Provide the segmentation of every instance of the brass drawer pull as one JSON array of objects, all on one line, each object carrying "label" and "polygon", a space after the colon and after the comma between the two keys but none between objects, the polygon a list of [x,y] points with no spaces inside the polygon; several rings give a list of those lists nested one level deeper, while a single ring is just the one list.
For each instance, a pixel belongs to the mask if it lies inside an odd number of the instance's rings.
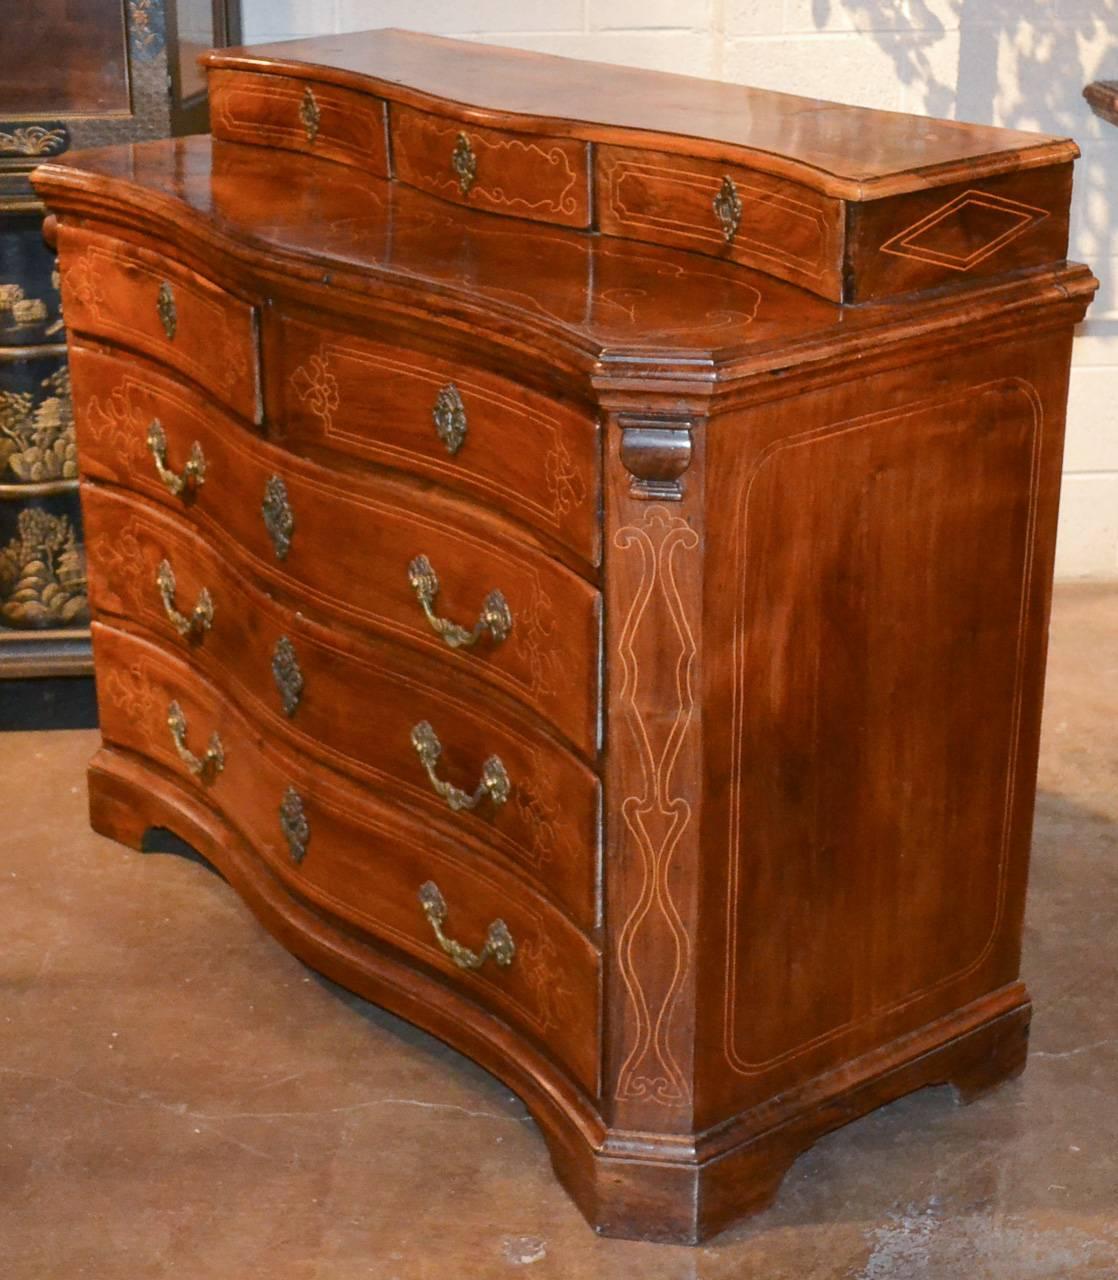
[{"label": "brass drawer pull", "polygon": [[287,842],[292,860],[297,864],[301,864],[306,854],[310,836],[309,824],[306,818],[303,799],[295,788],[289,785],[286,790],[279,808],[280,827]]},{"label": "brass drawer pull", "polygon": [[467,195],[476,181],[477,171],[477,158],[465,133],[459,131],[451,159],[451,168],[457,178],[462,195]]},{"label": "brass drawer pull", "polygon": [[281,560],[285,559],[290,549],[295,523],[284,481],[278,474],[272,474],[267,481],[261,509],[266,529],[272,541],[277,559]]},{"label": "brass drawer pull", "polygon": [[159,287],[156,306],[159,319],[165,334],[168,340],[173,340],[177,330],[177,314],[173,291],[171,285],[164,280]]},{"label": "brass drawer pull", "polygon": [[212,598],[205,586],[200,591],[194,608],[189,616],[179,612],[175,606],[176,581],[172,566],[168,560],[164,558],[157,569],[156,582],[167,618],[180,636],[201,635],[213,626],[214,610]]},{"label": "brass drawer pull", "polygon": [[320,122],[320,113],[315,96],[311,88],[306,86],[299,109],[299,116],[304,128],[308,143],[313,144],[318,134]]},{"label": "brass drawer pull", "polygon": [[225,761],[223,747],[219,736],[216,731],[212,732],[205,755],[200,757],[193,754],[186,746],[187,723],[185,715],[177,701],[171,701],[167,713],[167,724],[178,755],[193,775],[201,777],[207,774],[215,775],[223,770]]},{"label": "brass drawer pull", "polygon": [[432,629],[453,649],[472,647],[487,631],[495,643],[503,641],[510,633],[513,621],[507,601],[500,590],[494,589],[485,598],[479,617],[471,631],[435,614],[433,606],[439,590],[439,581],[428,558],[421,554],[410,562],[408,570],[409,581]]},{"label": "brass drawer pull", "polygon": [[475,952],[445,935],[443,927],[447,914],[447,906],[439,889],[431,880],[423,884],[419,891],[419,899],[425,915],[433,930],[441,948],[457,967],[466,970],[478,970],[490,956],[498,966],[507,967],[512,964],[516,951],[516,946],[505,922],[500,918],[493,920],[488,929],[485,943],[480,952]]},{"label": "brass drawer pull", "polygon": [[153,419],[147,431],[147,446],[153,457],[157,473],[168,492],[175,496],[181,495],[189,484],[196,488],[204,484],[206,464],[201,445],[197,440],[192,444],[189,458],[180,475],[168,468],[166,435],[159,420]]},{"label": "brass drawer pull", "polygon": [[473,810],[487,796],[496,807],[502,805],[508,799],[511,787],[508,775],[502,762],[496,755],[489,757],[483,765],[481,780],[472,795],[438,778],[434,770],[442,751],[442,747],[431,725],[424,720],[415,725],[411,732],[411,740],[437,794],[445,800],[452,811]]},{"label": "brass drawer pull", "polygon": [[281,635],[274,646],[271,667],[274,681],[280,696],[284,712],[289,718],[294,716],[300,702],[304,686],[304,679],[293,644],[287,636]]},{"label": "brass drawer pull", "polygon": [[732,243],[740,224],[743,207],[732,180],[728,175],[723,177],[720,190],[711,203],[720,224],[727,244]]},{"label": "brass drawer pull", "polygon": [[460,393],[454,383],[448,383],[439,390],[432,412],[432,416],[437,435],[443,443],[448,453],[453,456],[458,452],[465,440],[468,429],[468,421],[466,411]]}]

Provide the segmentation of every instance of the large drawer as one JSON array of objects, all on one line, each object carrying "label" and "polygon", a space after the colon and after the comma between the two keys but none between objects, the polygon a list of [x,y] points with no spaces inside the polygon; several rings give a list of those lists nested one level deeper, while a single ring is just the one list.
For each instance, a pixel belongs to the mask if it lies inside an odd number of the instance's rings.
[{"label": "large drawer", "polygon": [[[250,434],[191,388],[138,361],[98,352],[74,343],[70,354],[82,474],[121,484],[186,516],[245,572],[319,618],[334,619],[413,646],[504,691],[546,718],[587,755],[596,751],[599,596],[594,587],[523,538],[507,522],[447,496],[390,481],[344,477],[290,455]],[[151,446],[153,421],[157,424],[166,479],[161,479]],[[203,483],[185,481],[192,456],[202,458]],[[452,620],[462,631],[438,631],[424,610],[424,602],[433,617]],[[472,646],[454,645],[478,635]]]},{"label": "large drawer", "polygon": [[582,141],[483,127],[395,103],[390,111],[393,160],[396,178],[429,193],[490,212],[573,227],[587,227],[590,223],[589,145]]},{"label": "large drawer", "polygon": [[[279,878],[313,905],[425,964],[471,998],[527,1031],[592,1093],[597,1091],[599,954],[591,942],[558,911],[517,879],[406,812],[377,802],[340,776],[298,758],[262,736],[241,713],[191,667],[161,646],[95,622],[94,647],[102,734],[106,743],[141,754],[191,785],[240,832]],[[461,968],[441,946],[431,916],[448,940],[484,959],[478,968]]]},{"label": "large drawer", "polygon": [[[597,776],[541,728],[529,713],[496,715],[487,685],[390,643],[352,641],[277,603],[231,569],[224,554],[159,507],[122,491],[86,484],[82,501],[92,562],[90,590],[97,616],[115,615],[141,623],[170,648],[190,652],[193,662],[289,742],[391,795],[393,799],[443,823],[451,834],[478,841],[527,875],[585,930],[596,925],[598,794]],[[442,751],[435,773],[477,804],[462,808],[463,795],[437,793],[411,736],[422,723],[430,724]],[[476,788],[488,761],[495,756],[509,781],[507,799]]]},{"label": "large drawer", "polygon": [[557,539],[588,561],[598,562],[599,458],[598,426],[593,416],[492,373],[442,356],[312,324],[281,314],[268,316],[264,334],[269,414],[285,443],[295,450],[327,449],[418,474],[505,511]]},{"label": "large drawer", "polygon": [[261,415],[256,308],[210,280],[167,257],[125,241],[64,224],[59,229],[62,296],[67,330],[72,334],[87,334],[144,352],[194,380],[250,422],[259,422]]}]

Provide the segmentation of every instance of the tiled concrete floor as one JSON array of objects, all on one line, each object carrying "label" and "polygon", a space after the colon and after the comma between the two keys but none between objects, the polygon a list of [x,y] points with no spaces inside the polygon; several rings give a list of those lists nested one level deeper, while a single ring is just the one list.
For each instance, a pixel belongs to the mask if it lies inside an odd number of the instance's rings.
[{"label": "tiled concrete floor", "polygon": [[520,1103],[485,1073],[434,1040],[314,977],[268,938],[217,876],[183,855],[130,853],[86,830],[83,766],[96,741],[93,732],[0,734],[3,811],[0,852],[0,1275],[6,1280],[256,1280],[488,1280],[492,1277],[700,1280],[1036,1280],[1040,1277],[1118,1277],[1118,589],[1062,588],[1055,614],[1025,969],[1036,1003],[1032,1059],[1024,1076],[969,1108],[956,1108],[948,1090],[924,1091],[829,1136],[796,1164],[772,1209],[696,1250],[596,1239],[553,1179],[543,1144]]}]

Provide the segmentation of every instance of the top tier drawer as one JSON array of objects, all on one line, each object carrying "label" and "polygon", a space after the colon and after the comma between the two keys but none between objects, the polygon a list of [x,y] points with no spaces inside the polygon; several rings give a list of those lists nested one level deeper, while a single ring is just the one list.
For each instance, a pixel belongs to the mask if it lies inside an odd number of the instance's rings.
[{"label": "top tier drawer", "polygon": [[396,175],[400,180],[436,196],[490,212],[584,229],[590,224],[590,184],[588,144],[582,141],[485,128],[393,103],[391,110],[392,151]]},{"label": "top tier drawer", "polygon": [[209,77],[211,127],[215,138],[314,154],[380,176],[387,175],[387,135],[385,102],[376,97],[335,86],[285,76],[213,70]]},{"label": "top tier drawer", "polygon": [[249,421],[261,421],[258,358],[257,317],[253,306],[180,264],[128,242],[65,225],[60,228],[59,243],[64,314],[68,330],[93,335],[141,351],[188,376]]}]

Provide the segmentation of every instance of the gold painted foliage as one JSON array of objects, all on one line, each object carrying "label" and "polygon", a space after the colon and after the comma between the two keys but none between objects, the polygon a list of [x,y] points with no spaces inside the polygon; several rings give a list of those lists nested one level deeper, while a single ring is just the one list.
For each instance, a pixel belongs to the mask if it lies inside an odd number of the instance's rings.
[{"label": "gold painted foliage", "polygon": [[79,625],[88,619],[85,573],[81,550],[69,519],[35,508],[29,508],[19,512],[18,533],[0,552],[0,622],[13,628],[30,629],[64,625]]},{"label": "gold painted foliage", "polygon": [[6,470],[18,481],[30,483],[76,478],[78,474],[69,370],[64,367],[45,378],[41,383],[46,393],[39,401],[29,392],[0,392],[0,479]]}]

